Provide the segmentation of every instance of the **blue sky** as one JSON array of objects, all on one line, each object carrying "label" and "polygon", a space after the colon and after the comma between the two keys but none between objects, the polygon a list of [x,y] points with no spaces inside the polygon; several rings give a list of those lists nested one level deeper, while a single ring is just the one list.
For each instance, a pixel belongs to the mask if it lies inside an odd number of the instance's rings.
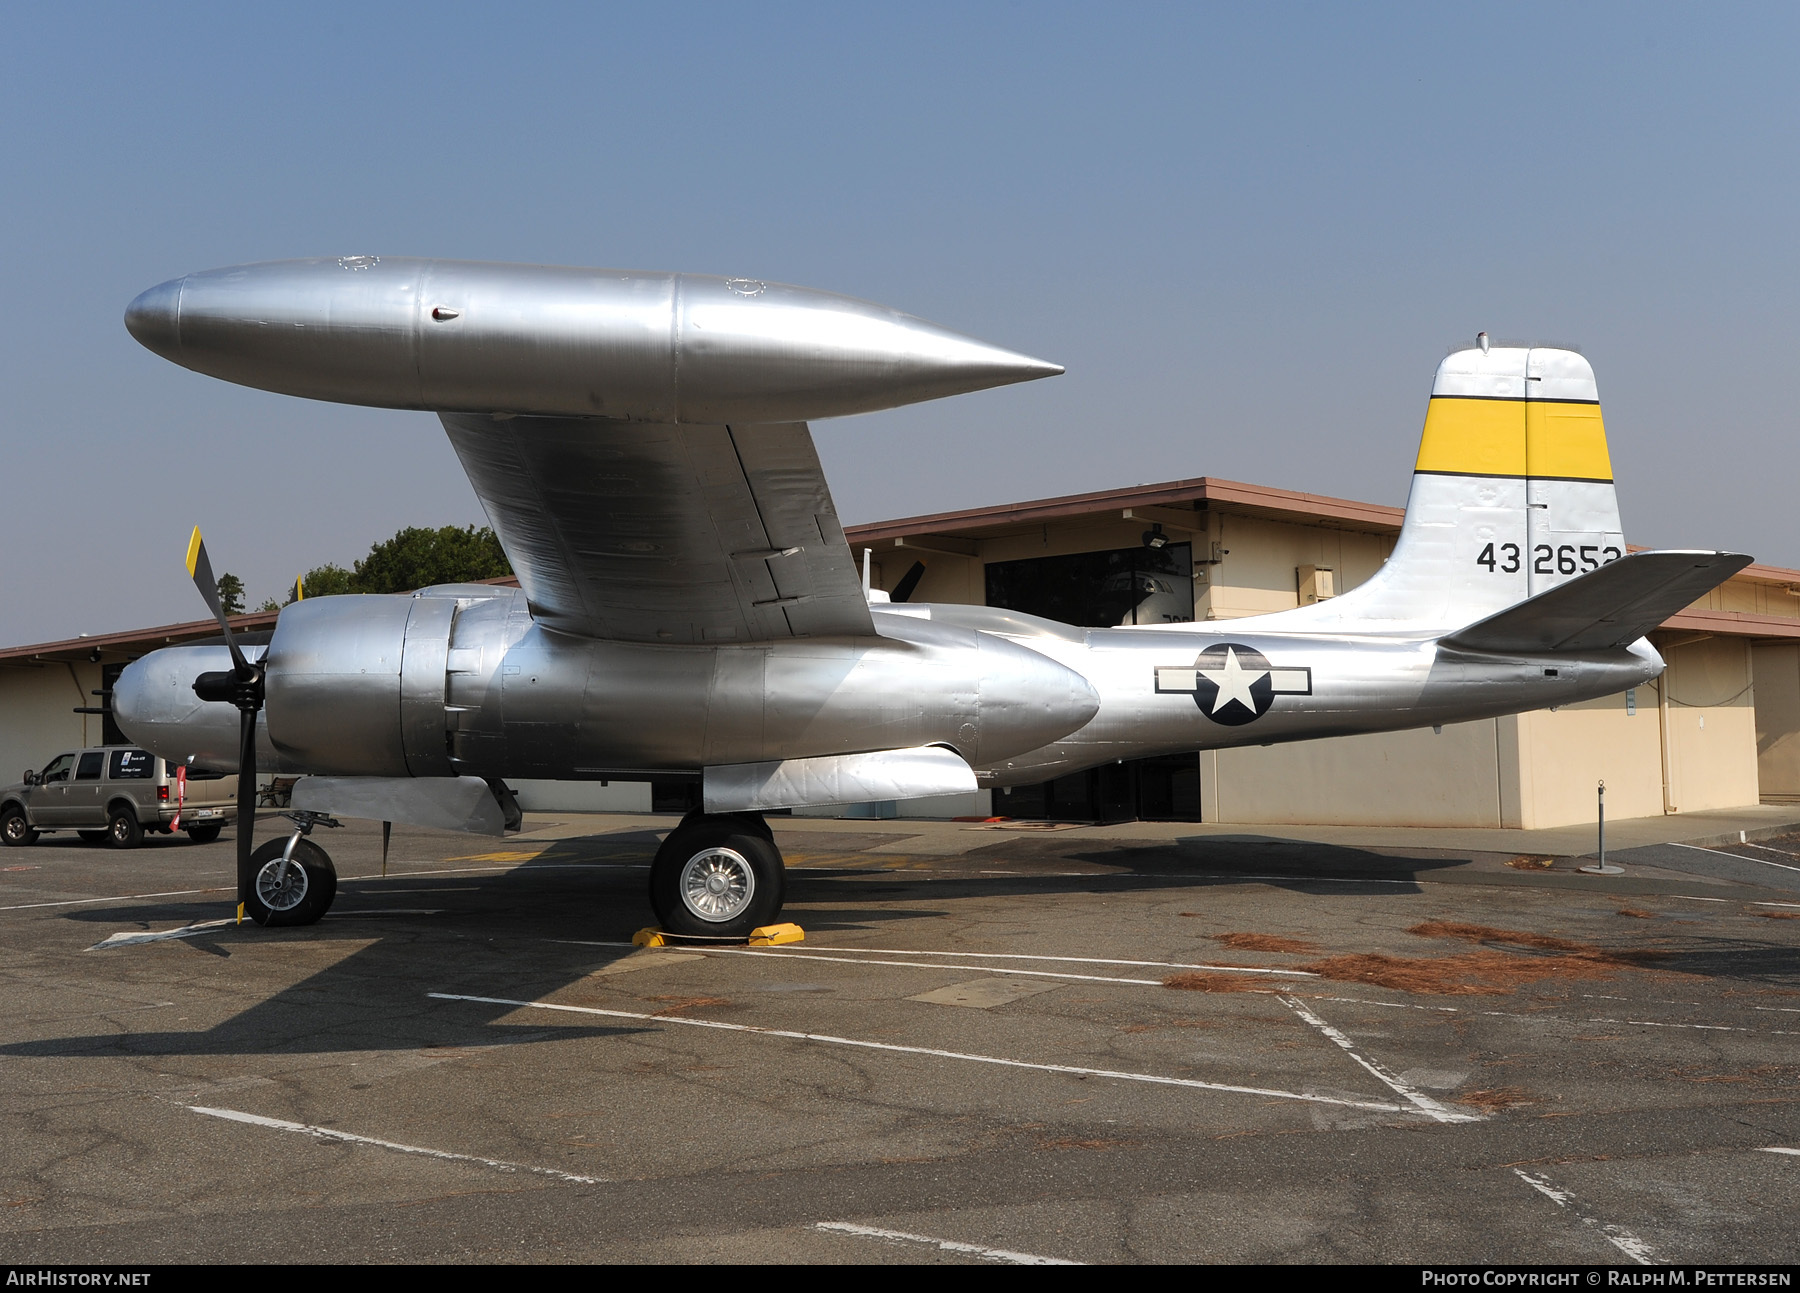
[{"label": "blue sky", "polygon": [[9,280],[0,332],[5,457],[0,645],[193,618],[203,612],[180,563],[191,524],[259,600],[322,561],[348,563],[403,525],[480,522],[480,510],[432,416],[329,406],[231,387],[167,365],[131,342],[119,317],[138,290],[194,269],[307,254],[424,255],[742,274],[862,295],[1069,367],[1050,381],[814,427],[842,516],[849,522],[1203,474],[1401,504],[1432,372],[1445,350],[1484,328],[1497,337],[1577,342],[1597,368],[1629,539],[1654,545],[1734,548],[1800,567],[1795,399],[1800,11],[1784,7],[939,5],[320,6],[9,6],[0,16],[1,208]]}]

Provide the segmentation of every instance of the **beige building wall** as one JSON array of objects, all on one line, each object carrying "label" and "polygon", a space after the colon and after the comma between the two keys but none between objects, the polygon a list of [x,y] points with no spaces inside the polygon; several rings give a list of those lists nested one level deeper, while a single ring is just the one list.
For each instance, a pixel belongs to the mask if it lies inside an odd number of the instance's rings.
[{"label": "beige building wall", "polygon": [[1669,666],[1662,680],[1663,725],[1666,750],[1668,811],[1691,811],[1753,804],[1759,802],[1757,738],[1751,643],[1743,638],[1712,637],[1662,649]]},{"label": "beige building wall", "polygon": [[102,717],[71,712],[78,706],[99,706],[99,699],[89,694],[101,687],[101,665],[57,663],[0,666],[0,714],[5,716],[0,728],[0,785],[13,785],[27,768],[38,770],[58,754],[102,742]]},{"label": "beige building wall", "polygon": [[[1230,514],[1208,513],[1221,554],[1218,564],[1196,576],[1196,620],[1224,619],[1291,609],[1299,605],[1297,570],[1301,566],[1324,567],[1334,571],[1336,592],[1341,593],[1368,579],[1392,551],[1393,537]],[[1196,558],[1206,556],[1196,544]]]},{"label": "beige building wall", "polygon": [[1506,812],[1506,825],[1534,829],[1592,821],[1596,817],[1598,784],[1605,781],[1608,818],[1655,816],[1664,813],[1659,703],[1654,687],[1635,690],[1635,715],[1624,693],[1549,710],[1534,711],[1499,720],[1511,730],[1517,781],[1517,807]]},{"label": "beige building wall", "polygon": [[1758,643],[1752,649],[1759,789],[1764,800],[1800,799],[1800,643]]},{"label": "beige building wall", "polygon": [[1228,823],[1453,826],[1500,826],[1503,781],[1496,721],[1446,725],[1440,734],[1426,729],[1201,752],[1201,808],[1203,821]]}]

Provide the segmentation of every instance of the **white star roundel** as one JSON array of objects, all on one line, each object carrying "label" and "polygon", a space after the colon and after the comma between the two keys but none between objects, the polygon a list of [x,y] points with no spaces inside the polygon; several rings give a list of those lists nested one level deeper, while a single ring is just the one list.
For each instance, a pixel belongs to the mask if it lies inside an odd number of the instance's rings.
[{"label": "white star roundel", "polygon": [[1237,726],[1254,721],[1269,710],[1277,694],[1310,695],[1311,691],[1311,668],[1275,668],[1258,650],[1238,643],[1220,643],[1202,651],[1192,666],[1158,666],[1155,671],[1156,692],[1191,694],[1201,712],[1222,725]]}]

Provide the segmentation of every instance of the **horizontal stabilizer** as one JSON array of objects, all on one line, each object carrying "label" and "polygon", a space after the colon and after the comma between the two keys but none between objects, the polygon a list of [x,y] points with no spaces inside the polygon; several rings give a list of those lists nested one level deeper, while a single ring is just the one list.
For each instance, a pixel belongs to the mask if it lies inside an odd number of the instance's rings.
[{"label": "horizontal stabilizer", "polygon": [[1653,551],[1630,554],[1439,639],[1442,647],[1483,651],[1578,651],[1620,647],[1635,641],[1751,563],[1753,558],[1739,554],[1695,551]]},{"label": "horizontal stabilizer", "polygon": [[859,803],[974,792],[978,788],[972,768],[956,752],[942,747],[930,746],[865,753],[708,767],[703,772],[703,810],[714,813]]}]

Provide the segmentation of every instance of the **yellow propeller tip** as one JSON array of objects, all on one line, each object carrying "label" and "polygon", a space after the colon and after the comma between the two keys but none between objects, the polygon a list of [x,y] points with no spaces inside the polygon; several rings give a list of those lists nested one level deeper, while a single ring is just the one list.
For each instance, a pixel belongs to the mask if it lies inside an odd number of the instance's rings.
[{"label": "yellow propeller tip", "polygon": [[196,526],[192,533],[186,555],[186,567],[191,578],[195,575],[197,567],[199,555],[203,547],[203,541],[200,528]]}]

